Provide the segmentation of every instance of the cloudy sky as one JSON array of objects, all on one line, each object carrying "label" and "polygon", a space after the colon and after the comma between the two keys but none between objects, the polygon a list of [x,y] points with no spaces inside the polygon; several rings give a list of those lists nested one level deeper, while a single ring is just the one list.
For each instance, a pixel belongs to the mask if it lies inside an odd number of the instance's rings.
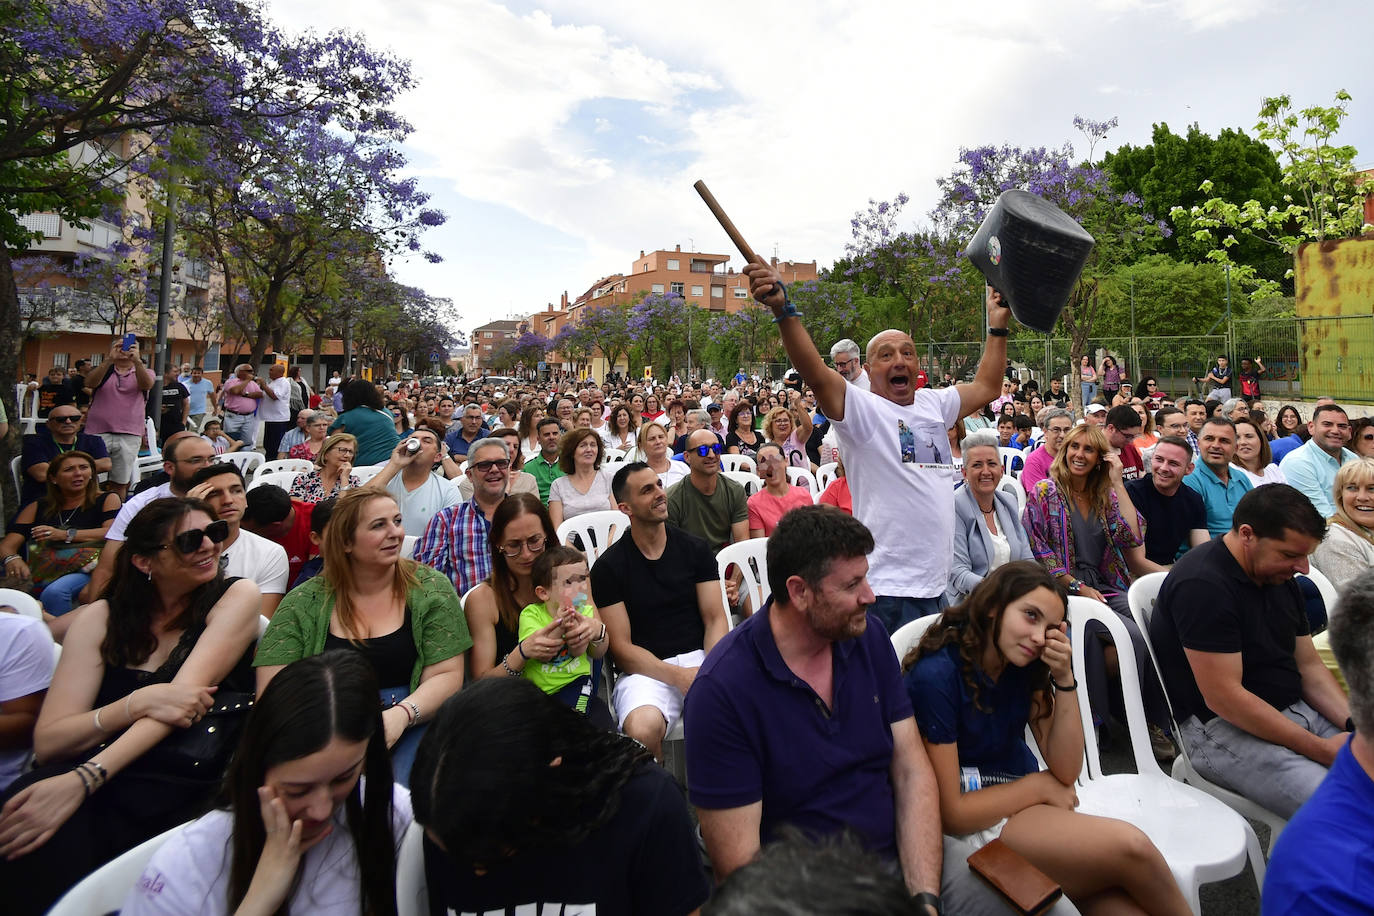
[{"label": "cloudy sky", "polygon": [[912,224],[935,202],[935,179],[950,170],[960,147],[994,143],[1053,145],[1074,140],[1073,116],[1121,119],[1107,144],[1145,143],[1157,121],[1181,133],[1194,121],[1211,134],[1227,126],[1251,128],[1263,96],[1290,93],[1296,105],[1329,104],[1340,87],[1355,96],[1343,140],[1359,148],[1361,164],[1374,165],[1374,81],[1367,63],[1365,0],[1327,0],[1312,4],[1258,0],[985,0],[975,3],[826,0],[697,0],[691,3],[558,0],[271,0],[272,15],[288,29],[352,29],[412,60],[420,85],[398,105],[416,129],[406,147],[410,162],[450,222],[426,238],[446,262],[398,264],[398,277],[458,303],[465,331],[492,319],[530,314],[567,291],[574,298],[604,274],[626,271],[640,250],[674,247],[737,255],[691,187],[704,178],[758,252],[827,266],[844,251],[851,216],[869,200],[909,193]]}]

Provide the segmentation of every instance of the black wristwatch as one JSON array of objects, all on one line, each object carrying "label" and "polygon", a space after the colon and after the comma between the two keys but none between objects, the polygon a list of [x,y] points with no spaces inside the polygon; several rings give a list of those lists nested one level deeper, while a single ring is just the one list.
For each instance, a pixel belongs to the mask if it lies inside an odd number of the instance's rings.
[{"label": "black wristwatch", "polygon": [[937,916],[943,916],[943,907],[939,896],[930,892],[920,892],[911,898],[914,903],[919,906],[927,906],[934,911]]}]

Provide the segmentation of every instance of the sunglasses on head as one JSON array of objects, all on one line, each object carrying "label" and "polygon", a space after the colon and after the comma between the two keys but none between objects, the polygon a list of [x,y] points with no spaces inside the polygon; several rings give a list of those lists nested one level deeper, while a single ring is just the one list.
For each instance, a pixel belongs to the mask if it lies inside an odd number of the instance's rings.
[{"label": "sunglasses on head", "polygon": [[186,555],[192,554],[200,548],[204,538],[208,537],[214,544],[219,544],[225,541],[229,535],[229,525],[227,521],[220,520],[211,523],[203,529],[193,529],[176,534],[172,539],[172,544],[166,544],[160,545],[160,549],[165,549],[170,546],[174,546],[181,554]]},{"label": "sunglasses on head", "polygon": [[691,450],[701,457],[705,457],[709,454],[721,455],[723,449],[722,445],[718,442],[707,445],[701,445],[696,447]]}]

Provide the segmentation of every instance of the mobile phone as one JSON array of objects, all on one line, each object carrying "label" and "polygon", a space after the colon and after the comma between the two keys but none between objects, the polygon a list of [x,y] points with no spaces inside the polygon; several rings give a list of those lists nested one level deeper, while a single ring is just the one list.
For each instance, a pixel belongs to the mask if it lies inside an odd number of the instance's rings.
[{"label": "mobile phone", "polygon": [[131,351],[137,341],[137,335],[133,332],[125,333],[121,346],[121,350],[125,352]]}]

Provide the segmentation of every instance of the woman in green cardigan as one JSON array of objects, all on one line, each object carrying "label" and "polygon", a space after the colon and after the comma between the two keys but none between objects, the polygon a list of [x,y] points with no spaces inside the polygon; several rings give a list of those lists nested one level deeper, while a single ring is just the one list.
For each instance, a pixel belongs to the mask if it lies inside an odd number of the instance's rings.
[{"label": "woman in green cardigan", "polygon": [[291,591],[281,603],[259,643],[255,661],[259,694],[285,664],[335,648],[351,648],[361,653],[376,670],[384,704],[383,722],[397,782],[408,786],[409,769],[425,723],[463,684],[462,656],[472,643],[456,592],[447,576],[400,556],[405,532],[395,498],[376,488],[360,488],[339,497],[323,542],[324,572]]}]

